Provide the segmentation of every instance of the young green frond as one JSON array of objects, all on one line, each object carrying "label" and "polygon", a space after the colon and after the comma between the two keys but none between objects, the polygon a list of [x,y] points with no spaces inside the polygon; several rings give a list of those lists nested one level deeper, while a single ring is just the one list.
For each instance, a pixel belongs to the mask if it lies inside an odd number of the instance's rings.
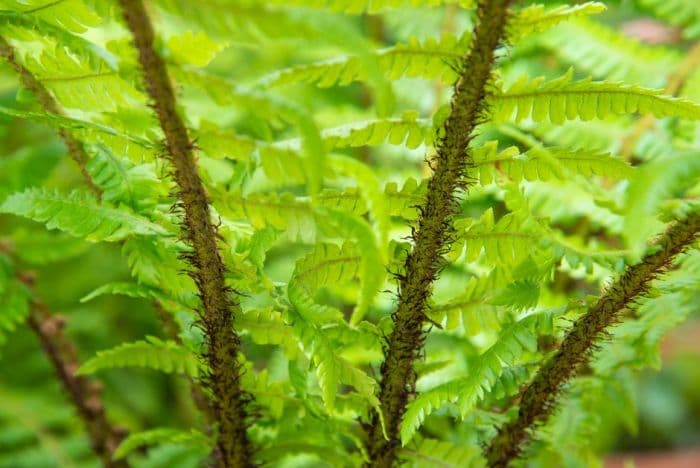
[{"label": "young green frond", "polygon": [[506,89],[502,89],[493,94],[489,99],[491,117],[494,122],[506,122],[514,119],[516,123],[528,118],[536,122],[549,122],[559,125],[567,120],[581,119],[585,121],[595,119],[603,119],[611,115],[642,114],[651,114],[658,118],[673,117],[695,120],[700,119],[700,105],[682,99],[665,96],[661,90],[655,90],[619,83],[595,82],[589,79],[573,82],[573,69],[556,80],[546,81],[543,77],[529,81],[525,76]]}]

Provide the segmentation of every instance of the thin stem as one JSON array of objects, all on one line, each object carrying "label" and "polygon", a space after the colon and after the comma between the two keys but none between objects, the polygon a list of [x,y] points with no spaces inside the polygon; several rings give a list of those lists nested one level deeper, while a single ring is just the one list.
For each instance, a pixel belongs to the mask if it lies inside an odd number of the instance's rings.
[{"label": "thin stem", "polygon": [[184,123],[177,111],[173,88],[169,79],[164,61],[153,49],[154,32],[147,13],[141,0],[120,0],[125,22],[132,35],[133,42],[137,50],[146,88],[165,136],[167,153],[174,170],[174,178],[179,190],[179,201],[184,213],[184,232],[192,248],[189,260],[193,267],[191,273],[198,287],[203,309],[201,323],[207,338],[206,358],[211,372],[207,380],[213,395],[213,406],[218,425],[217,464],[223,467],[243,467],[252,466],[252,448],[246,433],[248,421],[246,405],[250,397],[242,390],[240,380],[240,366],[237,357],[240,350],[240,340],[233,328],[234,315],[241,307],[232,297],[224,277],[225,267],[218,249],[216,230],[211,220],[209,204],[203,184],[198,174],[193,152],[193,146]]},{"label": "thin stem", "polygon": [[[113,460],[114,452],[127,433],[124,429],[113,426],[107,418],[101,398],[102,384],[82,376],[74,375],[79,367],[75,347],[63,333],[62,329],[66,321],[61,317],[50,313],[44,304],[33,298],[28,323],[37,336],[44,352],[51,363],[62,386],[70,398],[86,428],[93,450],[101,460],[104,466],[110,468],[125,468],[129,466],[126,460]],[[31,280],[25,276],[21,279],[27,284],[31,284]]]},{"label": "thin stem", "polygon": [[596,345],[604,336],[608,328],[620,320],[623,312],[634,305],[646,292],[651,282],[671,265],[675,257],[692,245],[700,231],[700,213],[693,213],[684,220],[675,222],[653,245],[653,252],[645,256],[640,263],[627,267],[625,271],[584,315],[578,319],[567,334],[557,352],[540,369],[522,396],[517,418],[500,428],[497,435],[486,448],[485,454],[491,468],[506,467],[519,456],[524,447],[529,441],[536,426],[548,419],[565,384],[576,376],[589,362]]},{"label": "thin stem", "polygon": [[[18,61],[13,48],[6,39],[0,36],[0,54],[17,73],[23,86],[33,93],[40,105],[49,113],[64,116],[65,112],[42,83],[25,67]],[[96,185],[87,170],[86,165],[89,158],[80,141],[74,137],[70,130],[61,127],[58,131],[60,137],[66,146],[70,157],[75,161],[86,183],[91,191],[100,199],[103,191]]]},{"label": "thin stem", "polygon": [[[413,237],[413,248],[406,258],[403,274],[399,275],[399,304],[394,316],[394,328],[389,338],[381,371],[382,377],[379,397],[382,410],[382,418],[374,413],[371,424],[367,428],[367,449],[370,459],[369,466],[390,467],[395,464],[400,443],[398,435],[400,424],[410,395],[414,392],[416,376],[412,366],[422,350],[424,339],[423,325],[426,321],[426,306],[435,280],[443,263],[441,256],[449,247],[453,236],[452,218],[458,207],[458,192],[466,185],[463,179],[467,166],[473,163],[468,147],[482,118],[487,90],[495,60],[495,52],[503,38],[511,0],[481,0],[478,6],[477,23],[471,49],[460,65],[462,73],[455,87],[451,105],[451,113],[444,124],[436,158],[432,163],[435,168]],[[383,418],[388,440],[384,437],[381,422]]]}]

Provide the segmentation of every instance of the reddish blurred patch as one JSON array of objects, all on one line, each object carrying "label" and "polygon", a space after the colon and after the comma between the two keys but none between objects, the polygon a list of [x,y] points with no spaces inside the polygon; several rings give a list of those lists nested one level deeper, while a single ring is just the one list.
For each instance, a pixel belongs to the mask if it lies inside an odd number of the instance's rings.
[{"label": "reddish blurred patch", "polygon": [[681,452],[667,452],[626,454],[611,456],[605,461],[604,468],[626,468],[631,465],[637,468],[696,468],[700,467],[700,449],[694,449]]},{"label": "reddish blurred patch", "polygon": [[622,23],[622,32],[627,35],[635,38],[641,41],[651,44],[677,43],[682,40],[682,34],[680,29],[672,27],[657,21],[649,19],[638,19]]}]

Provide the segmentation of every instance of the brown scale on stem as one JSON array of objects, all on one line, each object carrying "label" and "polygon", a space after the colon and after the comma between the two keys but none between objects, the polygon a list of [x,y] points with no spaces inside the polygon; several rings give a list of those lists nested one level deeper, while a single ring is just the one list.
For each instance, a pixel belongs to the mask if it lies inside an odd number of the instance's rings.
[{"label": "brown scale on stem", "polygon": [[[114,460],[113,456],[116,449],[127,433],[124,429],[113,426],[107,418],[101,396],[102,386],[99,382],[75,374],[79,366],[75,348],[62,331],[66,321],[62,316],[51,314],[45,305],[33,298],[28,323],[38,338],[42,349],[50,361],[63,388],[65,390],[84,424],[93,449],[106,468],[127,468],[130,464],[125,460]],[[28,287],[32,286],[34,280],[33,275],[25,274],[19,277]]]},{"label": "brown scale on stem", "polygon": [[621,319],[623,314],[632,307],[647,291],[652,281],[669,267],[677,256],[695,242],[700,231],[700,213],[693,213],[684,220],[675,222],[653,245],[653,252],[647,255],[637,264],[627,267],[624,273],[603,293],[595,304],[582,317],[577,320],[562,342],[557,352],[540,369],[523,394],[517,418],[505,424],[485,449],[485,455],[491,468],[504,468],[517,458],[531,438],[536,427],[548,419],[565,384],[587,368],[596,344],[604,337],[607,330]]},{"label": "brown scale on stem", "polygon": [[389,468],[395,464],[400,443],[398,433],[407,402],[415,387],[416,377],[413,365],[421,352],[424,340],[423,326],[427,322],[425,313],[432,286],[442,266],[442,255],[450,246],[452,235],[452,218],[458,206],[458,193],[465,188],[464,174],[471,161],[468,147],[482,118],[487,90],[495,60],[495,53],[503,39],[511,0],[481,0],[479,4],[472,48],[460,65],[460,77],[455,87],[451,105],[451,112],[444,124],[435,159],[431,161],[434,171],[413,237],[413,248],[406,258],[403,274],[399,275],[400,288],[397,309],[393,316],[394,328],[388,340],[381,372],[382,377],[379,397],[388,440],[384,436],[379,415],[375,413],[367,429],[367,449],[370,459],[368,466]]},{"label": "brown scale on stem", "polygon": [[232,297],[224,277],[225,267],[218,248],[216,229],[212,222],[207,194],[198,173],[192,144],[186,127],[176,108],[176,100],[164,61],[154,50],[154,32],[147,13],[141,0],[120,0],[125,22],[132,35],[134,45],[137,50],[146,89],[164,134],[167,157],[172,165],[174,178],[178,188],[179,203],[184,213],[183,231],[192,249],[188,259],[192,267],[191,273],[197,285],[202,303],[201,324],[207,338],[207,349],[205,357],[210,370],[207,382],[213,396],[212,404],[218,428],[216,451],[216,463],[222,467],[243,467],[252,466],[252,449],[246,431],[249,420],[246,408],[250,396],[242,390],[240,380],[240,367],[237,357],[241,347],[239,337],[233,327],[234,314],[241,307]]}]

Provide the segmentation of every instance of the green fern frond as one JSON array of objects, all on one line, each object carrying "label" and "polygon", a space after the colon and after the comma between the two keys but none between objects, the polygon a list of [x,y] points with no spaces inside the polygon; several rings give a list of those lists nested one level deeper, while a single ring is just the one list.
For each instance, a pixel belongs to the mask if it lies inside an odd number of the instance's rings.
[{"label": "green fern frond", "polygon": [[194,378],[198,377],[201,372],[200,368],[201,364],[194,353],[172,341],[164,341],[149,335],[146,340],[129,343],[125,343],[113,348],[97,352],[96,356],[84,363],[77,371],[78,375],[91,374],[104,369],[128,367],[142,367],[149,368],[167,373],[175,373],[184,374]]},{"label": "green fern frond", "polygon": [[516,265],[528,255],[537,239],[535,235],[523,228],[522,221],[512,214],[505,215],[495,223],[493,209],[488,209],[482,216],[478,223],[474,223],[470,220],[461,220],[455,223],[456,236],[457,240],[453,246],[453,251],[458,254],[466,248],[465,258],[469,262],[474,262],[481,256],[482,250],[485,255],[485,261],[492,265]]},{"label": "green fern frond", "polygon": [[570,20],[578,17],[599,14],[607,10],[606,6],[602,3],[593,1],[584,3],[577,5],[561,5],[548,9],[543,5],[538,4],[527,7],[517,12],[510,21],[508,25],[508,40],[515,43],[527,35],[536,32],[540,32],[550,28],[562,22]]},{"label": "green fern frond", "polygon": [[495,307],[488,303],[492,295],[493,283],[488,276],[470,278],[465,287],[461,288],[461,293],[447,302],[434,304],[428,309],[427,314],[434,323],[438,323],[448,331],[463,329],[468,336],[473,336],[488,330],[497,329],[501,322],[502,316],[496,312]]},{"label": "green fern frond", "polygon": [[330,221],[329,225],[332,229],[341,234],[341,238],[353,239],[357,242],[361,255],[360,269],[359,273],[360,279],[360,285],[357,302],[353,311],[350,321],[352,325],[356,325],[362,320],[372,304],[376,295],[383,285],[385,276],[385,254],[379,247],[378,240],[369,224],[360,217],[334,210],[322,210],[323,222]]},{"label": "green fern frond", "polygon": [[466,446],[462,445],[458,446],[448,442],[426,438],[415,437],[410,444],[404,447],[401,451],[399,456],[410,466],[416,468],[427,466],[446,468],[454,468],[475,467],[480,465],[480,447],[475,444]]},{"label": "green fern frond", "polygon": [[106,284],[97,288],[81,298],[80,302],[85,303],[104,295],[121,295],[133,298],[152,298],[162,300],[166,298],[163,295],[159,293],[157,289],[145,285],[126,282],[116,282]]},{"label": "green fern frond", "polygon": [[548,82],[541,78],[529,81],[524,76],[505,91],[496,92],[489,100],[492,119],[496,122],[507,122],[513,117],[517,123],[530,117],[534,122],[549,122],[557,124],[578,118],[583,120],[602,119],[611,115],[623,115],[635,113],[651,114],[659,118],[666,117],[678,117],[693,120],[700,119],[700,105],[681,99],[665,96],[662,91],[617,83],[595,82],[588,79],[572,82],[573,70],[570,70],[565,76]]},{"label": "green fern frond", "polygon": [[18,325],[24,322],[30,311],[30,302],[31,298],[29,289],[20,281],[16,278],[14,268],[9,258],[0,253],[0,345],[4,343],[6,339],[6,334],[15,330]]},{"label": "green fern frond", "polygon": [[125,457],[136,450],[144,447],[155,446],[164,444],[191,445],[201,448],[205,452],[211,449],[213,442],[210,437],[195,429],[191,429],[187,431],[169,428],[159,428],[131,434],[120,443],[119,447],[114,451],[114,459],[120,459]]},{"label": "green fern frond", "polygon": [[538,43],[542,44],[563,60],[575,67],[590,74],[597,79],[616,80],[656,87],[664,86],[668,72],[677,66],[680,59],[678,52],[659,46],[651,47],[598,22],[581,20],[564,24],[538,37]]},{"label": "green fern frond", "polygon": [[0,207],[0,212],[22,216],[45,224],[48,229],[59,229],[77,237],[81,237],[92,242],[103,241],[119,241],[131,235],[167,235],[167,231],[162,227],[123,207],[115,208],[98,202],[86,192],[76,190],[68,194],[53,190],[34,188],[9,196]]},{"label": "green fern frond", "polygon": [[387,142],[394,145],[401,145],[411,149],[417,148],[422,144],[433,144],[433,133],[432,122],[426,119],[419,119],[417,112],[406,112],[399,118],[377,119],[354,123],[349,125],[323,130],[322,137],[327,150],[338,148],[368,146],[375,146]]},{"label": "green fern frond", "polygon": [[[446,34],[436,40],[431,38],[421,42],[417,39],[413,38],[406,43],[379,50],[374,55],[379,68],[387,78],[393,80],[404,77],[432,79],[437,77],[449,83],[457,77],[448,62],[458,60],[466,51],[469,44],[451,34]],[[308,83],[324,88],[336,85],[345,86],[355,81],[364,81],[368,79],[368,73],[359,56],[346,56],[308,64],[304,64],[276,71],[260,79],[257,84],[265,87],[287,85],[298,83]]]},{"label": "green fern frond", "polygon": [[65,0],[57,1],[35,0],[4,0],[2,4],[3,9],[11,10],[26,17],[38,19],[49,23],[56,27],[75,33],[83,33],[89,28],[100,25],[102,21],[101,17],[87,4],[80,0]]},{"label": "green fern frond", "polygon": [[460,6],[462,8],[469,9],[475,7],[475,0],[293,0],[289,1],[279,0],[272,0],[269,4],[274,5],[287,6],[291,5],[310,8],[322,8],[337,12],[349,14],[360,14],[364,13],[375,14],[387,9],[405,7],[423,7],[445,5],[451,4]]},{"label": "green fern frond", "polygon": [[[67,261],[75,258],[84,253],[91,248],[90,244],[74,237],[59,231],[48,231],[42,228],[36,229],[28,229],[20,228],[12,232],[12,244],[14,248],[14,255],[24,263],[31,265],[46,265],[58,262]],[[3,240],[0,236],[0,244]]]},{"label": "green fern frond", "polygon": [[[102,142],[108,147],[113,148],[116,146],[112,143],[116,140],[122,143],[115,148],[124,149],[116,154],[125,154],[129,155],[133,152],[126,149],[130,146],[137,146],[144,150],[151,150],[155,148],[156,144],[146,139],[130,134],[123,133],[109,126],[101,124],[70,117],[61,116],[44,112],[40,112],[24,111],[0,106],[0,114],[11,117],[28,120],[47,125],[51,127],[68,129],[76,131],[81,137],[81,140],[87,142]],[[145,160],[152,160],[152,157],[140,158],[131,157],[132,160],[137,160],[142,163]],[[151,154],[147,151],[141,151],[137,154]]]},{"label": "green fern frond", "polygon": [[339,355],[333,345],[326,337],[324,331],[320,328],[310,319],[305,318],[303,314],[314,313],[307,309],[307,304],[295,299],[293,293],[290,299],[294,299],[294,307],[288,310],[288,319],[291,323],[297,337],[316,367],[316,372],[324,403],[329,411],[334,411],[335,401],[339,394],[338,390],[340,384],[352,386],[371,406],[377,408],[379,404],[376,394],[378,389],[378,384],[374,379]]},{"label": "green fern frond", "polygon": [[498,151],[498,142],[488,142],[473,151],[474,165],[468,169],[468,175],[478,179],[482,185],[497,182],[502,174],[514,182],[539,180],[544,181],[554,179],[565,180],[574,175],[590,176],[597,175],[612,178],[629,178],[633,172],[633,168],[626,162],[607,153],[587,150],[571,150],[567,148],[550,147],[546,148],[534,148],[522,154],[517,147],[510,147],[502,151]]},{"label": "green fern frond", "polygon": [[181,256],[185,250],[184,246],[151,236],[134,236],[126,239],[122,247],[122,253],[126,259],[132,274],[139,284],[162,289],[180,300],[186,304],[190,303],[196,289],[192,280],[189,276],[180,274],[187,269],[187,265],[182,261]]},{"label": "green fern frond", "polygon": [[250,336],[253,342],[262,345],[280,345],[288,358],[293,359],[297,354],[299,348],[299,344],[290,327],[284,320],[282,313],[270,307],[243,311],[241,315],[236,317],[236,321],[237,327],[241,330],[244,335]]},{"label": "green fern frond", "polygon": [[147,212],[154,207],[161,198],[167,196],[167,187],[161,185],[159,180],[155,173],[153,164],[147,164],[135,165],[127,160],[120,159],[105,146],[98,146],[94,157],[88,162],[87,169],[95,183],[102,189],[102,199],[107,202],[119,204],[123,203],[138,212]]},{"label": "green fern frond", "polygon": [[463,419],[492,387],[505,368],[515,365],[525,352],[537,352],[537,335],[551,333],[554,329],[554,322],[557,312],[540,312],[527,316],[504,329],[495,343],[476,359],[474,365],[470,368],[468,377],[454,380],[419,394],[408,406],[401,427],[401,439],[404,446],[409,442],[426,417],[448,402],[455,402]]}]

